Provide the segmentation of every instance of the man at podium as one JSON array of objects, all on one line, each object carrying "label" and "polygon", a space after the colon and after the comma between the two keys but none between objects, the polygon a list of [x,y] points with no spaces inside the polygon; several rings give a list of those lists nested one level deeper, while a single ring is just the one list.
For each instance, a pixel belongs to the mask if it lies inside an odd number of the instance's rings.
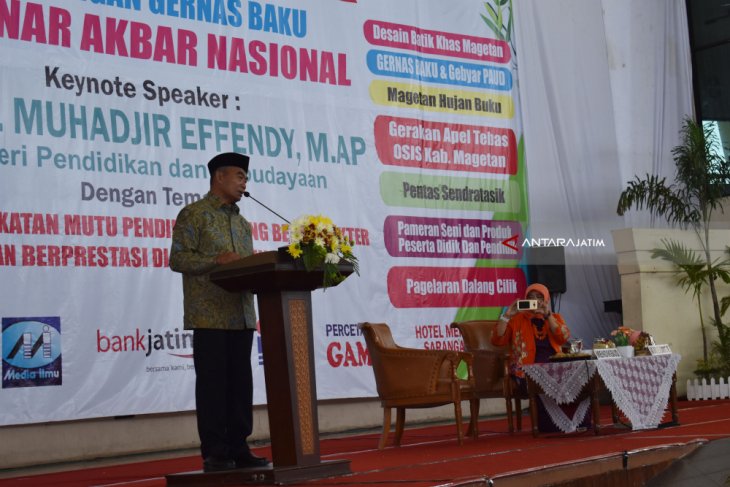
[{"label": "man at podium", "polygon": [[237,204],[246,188],[250,157],[235,153],[220,153],[207,163],[210,174],[210,191],[201,199],[180,210],[173,232],[170,259],[170,269],[183,274],[184,314],[184,328],[193,330],[193,356],[196,375],[195,391],[197,423],[205,472],[266,466],[268,461],[251,453],[245,440],[252,432],[253,382],[251,364],[251,352],[256,319],[252,294],[248,292],[236,293],[228,292],[210,281],[209,274],[216,266],[234,261],[253,254],[253,243],[250,224],[240,213]]}]

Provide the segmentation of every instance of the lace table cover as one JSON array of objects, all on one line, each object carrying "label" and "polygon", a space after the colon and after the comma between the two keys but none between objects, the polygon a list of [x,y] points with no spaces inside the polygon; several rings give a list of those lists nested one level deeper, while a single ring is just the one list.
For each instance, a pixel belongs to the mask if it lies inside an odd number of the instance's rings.
[{"label": "lace table cover", "polygon": [[617,406],[626,416],[631,423],[632,429],[642,429],[657,428],[663,416],[672,383],[672,378],[682,357],[677,354],[670,355],[642,356],[631,358],[603,360],[596,361],[598,372]]},{"label": "lace table cover", "polygon": [[578,413],[585,413],[588,403],[587,399],[580,404],[573,418],[568,418],[557,405],[574,403],[582,389],[597,371],[610,393],[615,403],[630,421],[633,429],[647,429],[657,427],[663,416],[672,382],[673,375],[681,358],[677,353],[670,355],[644,356],[637,357],[535,364],[524,366],[525,374],[540,386],[545,394],[541,396],[548,413],[555,424],[566,433],[574,431],[582,418]]},{"label": "lace table cover", "polygon": [[590,398],[585,398],[575,410],[573,417],[569,417],[558,405],[563,404],[570,404],[574,402],[583,388],[596,373],[596,365],[594,360],[584,360],[586,361],[544,363],[524,366],[523,369],[528,377],[540,385],[544,393],[540,397],[551,420],[563,433],[570,433],[576,431],[586,414],[590,405]]},{"label": "lace table cover", "polygon": [[577,431],[589,410],[591,398],[587,397],[581,401],[576,408],[572,416],[568,416],[559,405],[545,394],[541,394],[540,397],[542,399],[544,407],[553,423],[557,426],[559,430],[565,433],[571,433]]},{"label": "lace table cover", "polygon": [[559,404],[569,404],[574,402],[581,390],[589,381],[596,372],[596,365],[594,360],[586,360],[582,361],[542,363],[522,366],[525,374],[539,385],[547,396]]}]

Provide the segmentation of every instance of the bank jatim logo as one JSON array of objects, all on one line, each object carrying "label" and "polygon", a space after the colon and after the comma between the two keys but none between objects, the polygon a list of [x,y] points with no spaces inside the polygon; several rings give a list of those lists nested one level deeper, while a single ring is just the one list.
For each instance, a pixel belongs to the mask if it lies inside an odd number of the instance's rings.
[{"label": "bank jatim logo", "polygon": [[118,334],[99,329],[96,330],[96,352],[113,354],[118,353],[142,353],[147,357],[156,352],[162,352],[174,356],[184,358],[192,358],[193,334],[192,330],[182,330],[178,329],[161,331],[149,329],[145,332],[139,328],[135,328],[128,334]]},{"label": "bank jatim logo", "polygon": [[56,385],[62,385],[62,367],[61,326],[60,317],[24,317],[22,318],[2,318],[2,388],[30,387]]}]

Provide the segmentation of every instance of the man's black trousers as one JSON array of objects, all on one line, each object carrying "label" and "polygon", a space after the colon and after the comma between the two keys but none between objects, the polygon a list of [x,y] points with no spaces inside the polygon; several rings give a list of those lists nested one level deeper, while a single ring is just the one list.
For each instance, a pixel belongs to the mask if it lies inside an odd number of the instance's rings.
[{"label": "man's black trousers", "polygon": [[194,329],[193,355],[196,377],[195,394],[198,432],[200,437],[202,457],[235,458],[239,453],[249,450],[245,440],[252,432],[252,416],[253,384],[251,362],[251,351],[254,332],[249,330]]}]

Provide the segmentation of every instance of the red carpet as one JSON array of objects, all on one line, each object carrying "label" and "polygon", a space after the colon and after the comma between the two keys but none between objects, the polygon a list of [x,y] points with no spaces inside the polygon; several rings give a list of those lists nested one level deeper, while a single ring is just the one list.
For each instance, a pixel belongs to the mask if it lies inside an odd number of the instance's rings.
[{"label": "red carpet", "polygon": [[[533,439],[529,429],[529,420],[525,417],[522,432],[508,435],[505,419],[480,421],[480,436],[478,440],[466,439],[463,446],[457,446],[453,425],[447,425],[406,430],[401,448],[389,447],[382,451],[377,450],[378,433],[321,440],[322,460],[351,459],[352,476],[313,481],[305,485],[405,485],[417,487],[439,485],[533,469],[649,447],[688,443],[701,439],[712,440],[730,437],[730,401],[679,402],[679,426],[634,432],[622,427],[607,427],[597,436],[590,432],[545,436]],[[201,469],[199,457],[184,457],[173,459],[143,462],[38,475],[26,475],[0,480],[0,487],[13,486],[104,486],[161,487],[166,485],[164,475]],[[606,407],[602,411],[602,424],[609,423],[610,411]],[[269,448],[258,448],[255,453],[271,457]]]}]

